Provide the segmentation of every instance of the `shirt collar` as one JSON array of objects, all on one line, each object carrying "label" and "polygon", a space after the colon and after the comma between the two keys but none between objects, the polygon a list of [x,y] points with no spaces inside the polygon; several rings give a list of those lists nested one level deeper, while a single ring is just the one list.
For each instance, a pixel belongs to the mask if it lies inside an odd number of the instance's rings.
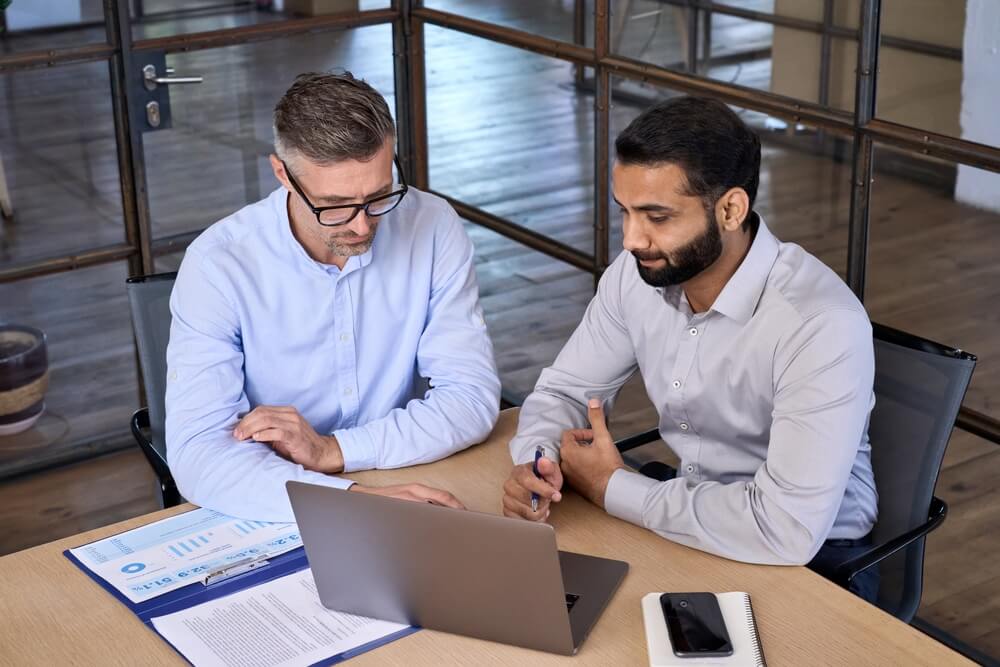
[{"label": "shirt collar", "polygon": [[755,237],[747,254],[738,268],[714,302],[711,309],[742,324],[746,324],[755,312],[778,254],[779,242],[768,229],[762,217],[758,216],[759,224]]},{"label": "shirt collar", "polygon": [[371,263],[374,252],[374,248],[380,237],[377,233],[371,248],[362,255],[350,257],[342,270],[335,266],[316,261],[310,256],[292,232],[290,220],[288,214],[288,191],[280,187],[271,195],[273,196],[281,232],[292,252],[299,260],[312,269],[322,271],[330,275],[345,274],[366,267]]}]

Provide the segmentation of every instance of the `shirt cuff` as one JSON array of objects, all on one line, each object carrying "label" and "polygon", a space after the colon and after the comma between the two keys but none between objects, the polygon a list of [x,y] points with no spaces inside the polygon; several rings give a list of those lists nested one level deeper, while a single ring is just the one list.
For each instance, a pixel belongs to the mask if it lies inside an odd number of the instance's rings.
[{"label": "shirt cuff", "polygon": [[646,497],[650,490],[661,482],[640,474],[620,468],[613,473],[608,482],[605,493],[604,501],[605,509],[610,515],[640,526],[644,526],[642,511]]},{"label": "shirt cuff", "polygon": [[558,465],[560,462],[560,457],[559,450],[555,447],[544,444],[537,444],[521,449],[519,454],[514,460],[514,464],[518,465],[526,463],[534,463],[534,457],[537,446],[541,446],[543,450],[543,456],[553,461]]},{"label": "shirt cuff", "polygon": [[364,428],[355,428],[355,429],[335,431],[332,435],[336,438],[341,450],[344,464],[343,470],[345,473],[350,472],[373,469],[377,467],[377,454],[371,437]]}]

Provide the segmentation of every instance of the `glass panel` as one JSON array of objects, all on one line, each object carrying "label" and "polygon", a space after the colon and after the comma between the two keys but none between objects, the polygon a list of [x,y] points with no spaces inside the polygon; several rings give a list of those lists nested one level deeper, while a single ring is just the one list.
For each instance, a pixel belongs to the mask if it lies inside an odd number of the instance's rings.
[{"label": "glass panel", "polygon": [[[0,477],[90,454],[94,454],[125,446],[132,441],[128,420],[138,405],[138,393],[135,351],[125,288],[127,271],[125,263],[115,263],[0,285],[0,325],[22,325],[39,329],[46,334],[49,377],[41,418],[27,430],[15,435],[0,435]],[[0,390],[0,413],[4,411],[4,394]],[[0,387],[6,386],[0,376]]]},{"label": "glass panel", "polygon": [[593,250],[593,97],[573,87],[574,67],[568,63],[429,25],[426,29],[429,155],[430,180],[432,188],[591,254]]},{"label": "glass panel", "polygon": [[[274,106],[299,72],[346,69],[369,82],[387,98],[390,109],[394,111],[391,27],[385,24],[344,32],[309,34],[286,39],[167,56],[168,65],[176,68],[178,74],[205,76],[202,84],[171,87],[172,128],[145,133],[144,140],[150,206],[154,237],[199,230],[270,193],[278,184],[272,173],[268,158],[273,149],[272,120]],[[206,178],[211,179],[213,187],[206,187]]]},{"label": "glass panel", "polygon": [[995,258],[1000,243],[1000,174],[904,154],[879,146],[875,157],[878,170],[872,192],[869,264],[865,304],[873,320],[974,353],[979,359],[964,405],[1000,419],[1000,341],[996,334],[996,305],[1000,300],[1000,267]]},{"label": "glass panel", "polygon": [[995,612],[1000,590],[996,561],[990,556],[996,552],[996,532],[983,527],[1000,525],[1000,489],[995,482],[1000,476],[1000,446],[956,429],[949,443],[934,493],[948,504],[948,518],[927,542],[924,569],[924,588],[918,613],[920,618],[995,659],[1000,658],[1000,616]]},{"label": "glass panel", "polygon": [[[697,28],[690,24],[690,10],[682,5],[649,0],[622,1],[612,21],[611,42],[613,51],[621,55],[671,69],[694,73],[724,82],[776,93],[814,103],[820,101],[822,88],[827,88],[827,105],[850,110],[853,106],[856,41],[832,38],[829,66],[829,81],[821,82],[822,39],[820,33],[773,25],[764,21],[754,21],[726,14],[725,7],[709,12],[697,10]],[[773,2],[728,3],[740,9],[783,15],[819,23],[823,20],[823,3],[819,0],[807,2],[777,0]]]},{"label": "glass panel", "polygon": [[125,237],[108,67],[104,61],[11,72],[0,78],[0,198],[8,199],[13,215],[7,220],[0,218],[0,266],[8,266],[94,247],[120,243]]},{"label": "glass panel", "polygon": [[482,305],[493,342],[505,399],[519,405],[533,389],[541,370],[552,362],[580,320],[593,294],[593,279],[591,274],[531,249],[483,227],[467,222],[465,227],[475,247],[475,260]]},{"label": "glass panel", "polygon": [[492,23],[567,42],[574,42],[574,22],[577,16],[576,11],[580,13],[586,33],[590,36],[582,42],[592,46],[593,0],[473,0],[426,0],[425,6],[431,9],[457,14],[481,21]]},{"label": "glass panel", "polygon": [[879,57],[879,77],[877,91],[877,114],[879,118],[992,146],[1000,146],[1000,126],[996,121],[996,109],[1000,93],[1000,69],[997,65],[997,26],[1000,21],[1000,2],[951,3],[946,0],[884,0],[882,11],[882,44]]},{"label": "glass panel", "polygon": [[298,18],[389,8],[389,0],[133,0],[132,23],[133,36],[136,40],[224,29],[237,28]]},{"label": "glass panel", "polygon": [[[813,127],[792,124],[751,110],[732,107],[759,136],[762,143],[761,171],[755,208],[765,220],[769,228],[781,241],[797,243],[816,256],[843,278],[846,274],[848,225],[850,206],[851,149],[849,143],[831,136],[821,137]],[[643,110],[655,102],[674,96],[673,92],[615,79],[614,84],[616,93],[611,126],[612,141]],[[612,207],[610,256],[614,258],[622,250],[622,230],[616,207]]]},{"label": "glass panel", "polygon": [[179,268],[185,252],[181,251],[159,256],[154,258],[154,272],[159,273],[176,272]]},{"label": "glass panel", "polygon": [[106,43],[102,0],[14,0],[6,10],[0,10],[0,54],[15,52],[55,49],[97,43]]}]

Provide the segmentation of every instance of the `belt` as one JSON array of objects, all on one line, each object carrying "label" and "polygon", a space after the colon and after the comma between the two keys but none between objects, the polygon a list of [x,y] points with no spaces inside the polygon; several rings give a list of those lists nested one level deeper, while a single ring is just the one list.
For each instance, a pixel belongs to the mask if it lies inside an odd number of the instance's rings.
[{"label": "belt", "polygon": [[870,546],[873,544],[871,533],[863,537],[854,539],[845,539],[841,538],[835,539],[829,539],[824,542],[824,545],[832,547],[844,548]]}]

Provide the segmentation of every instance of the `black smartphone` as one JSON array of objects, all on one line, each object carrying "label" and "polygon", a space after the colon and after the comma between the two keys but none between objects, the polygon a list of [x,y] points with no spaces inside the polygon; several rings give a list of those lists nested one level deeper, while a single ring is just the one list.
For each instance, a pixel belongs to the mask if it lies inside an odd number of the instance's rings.
[{"label": "black smartphone", "polygon": [[666,593],[659,597],[670,640],[674,653],[679,657],[724,657],[733,655],[733,649],[716,596],[712,593],[699,592],[695,593]]}]

